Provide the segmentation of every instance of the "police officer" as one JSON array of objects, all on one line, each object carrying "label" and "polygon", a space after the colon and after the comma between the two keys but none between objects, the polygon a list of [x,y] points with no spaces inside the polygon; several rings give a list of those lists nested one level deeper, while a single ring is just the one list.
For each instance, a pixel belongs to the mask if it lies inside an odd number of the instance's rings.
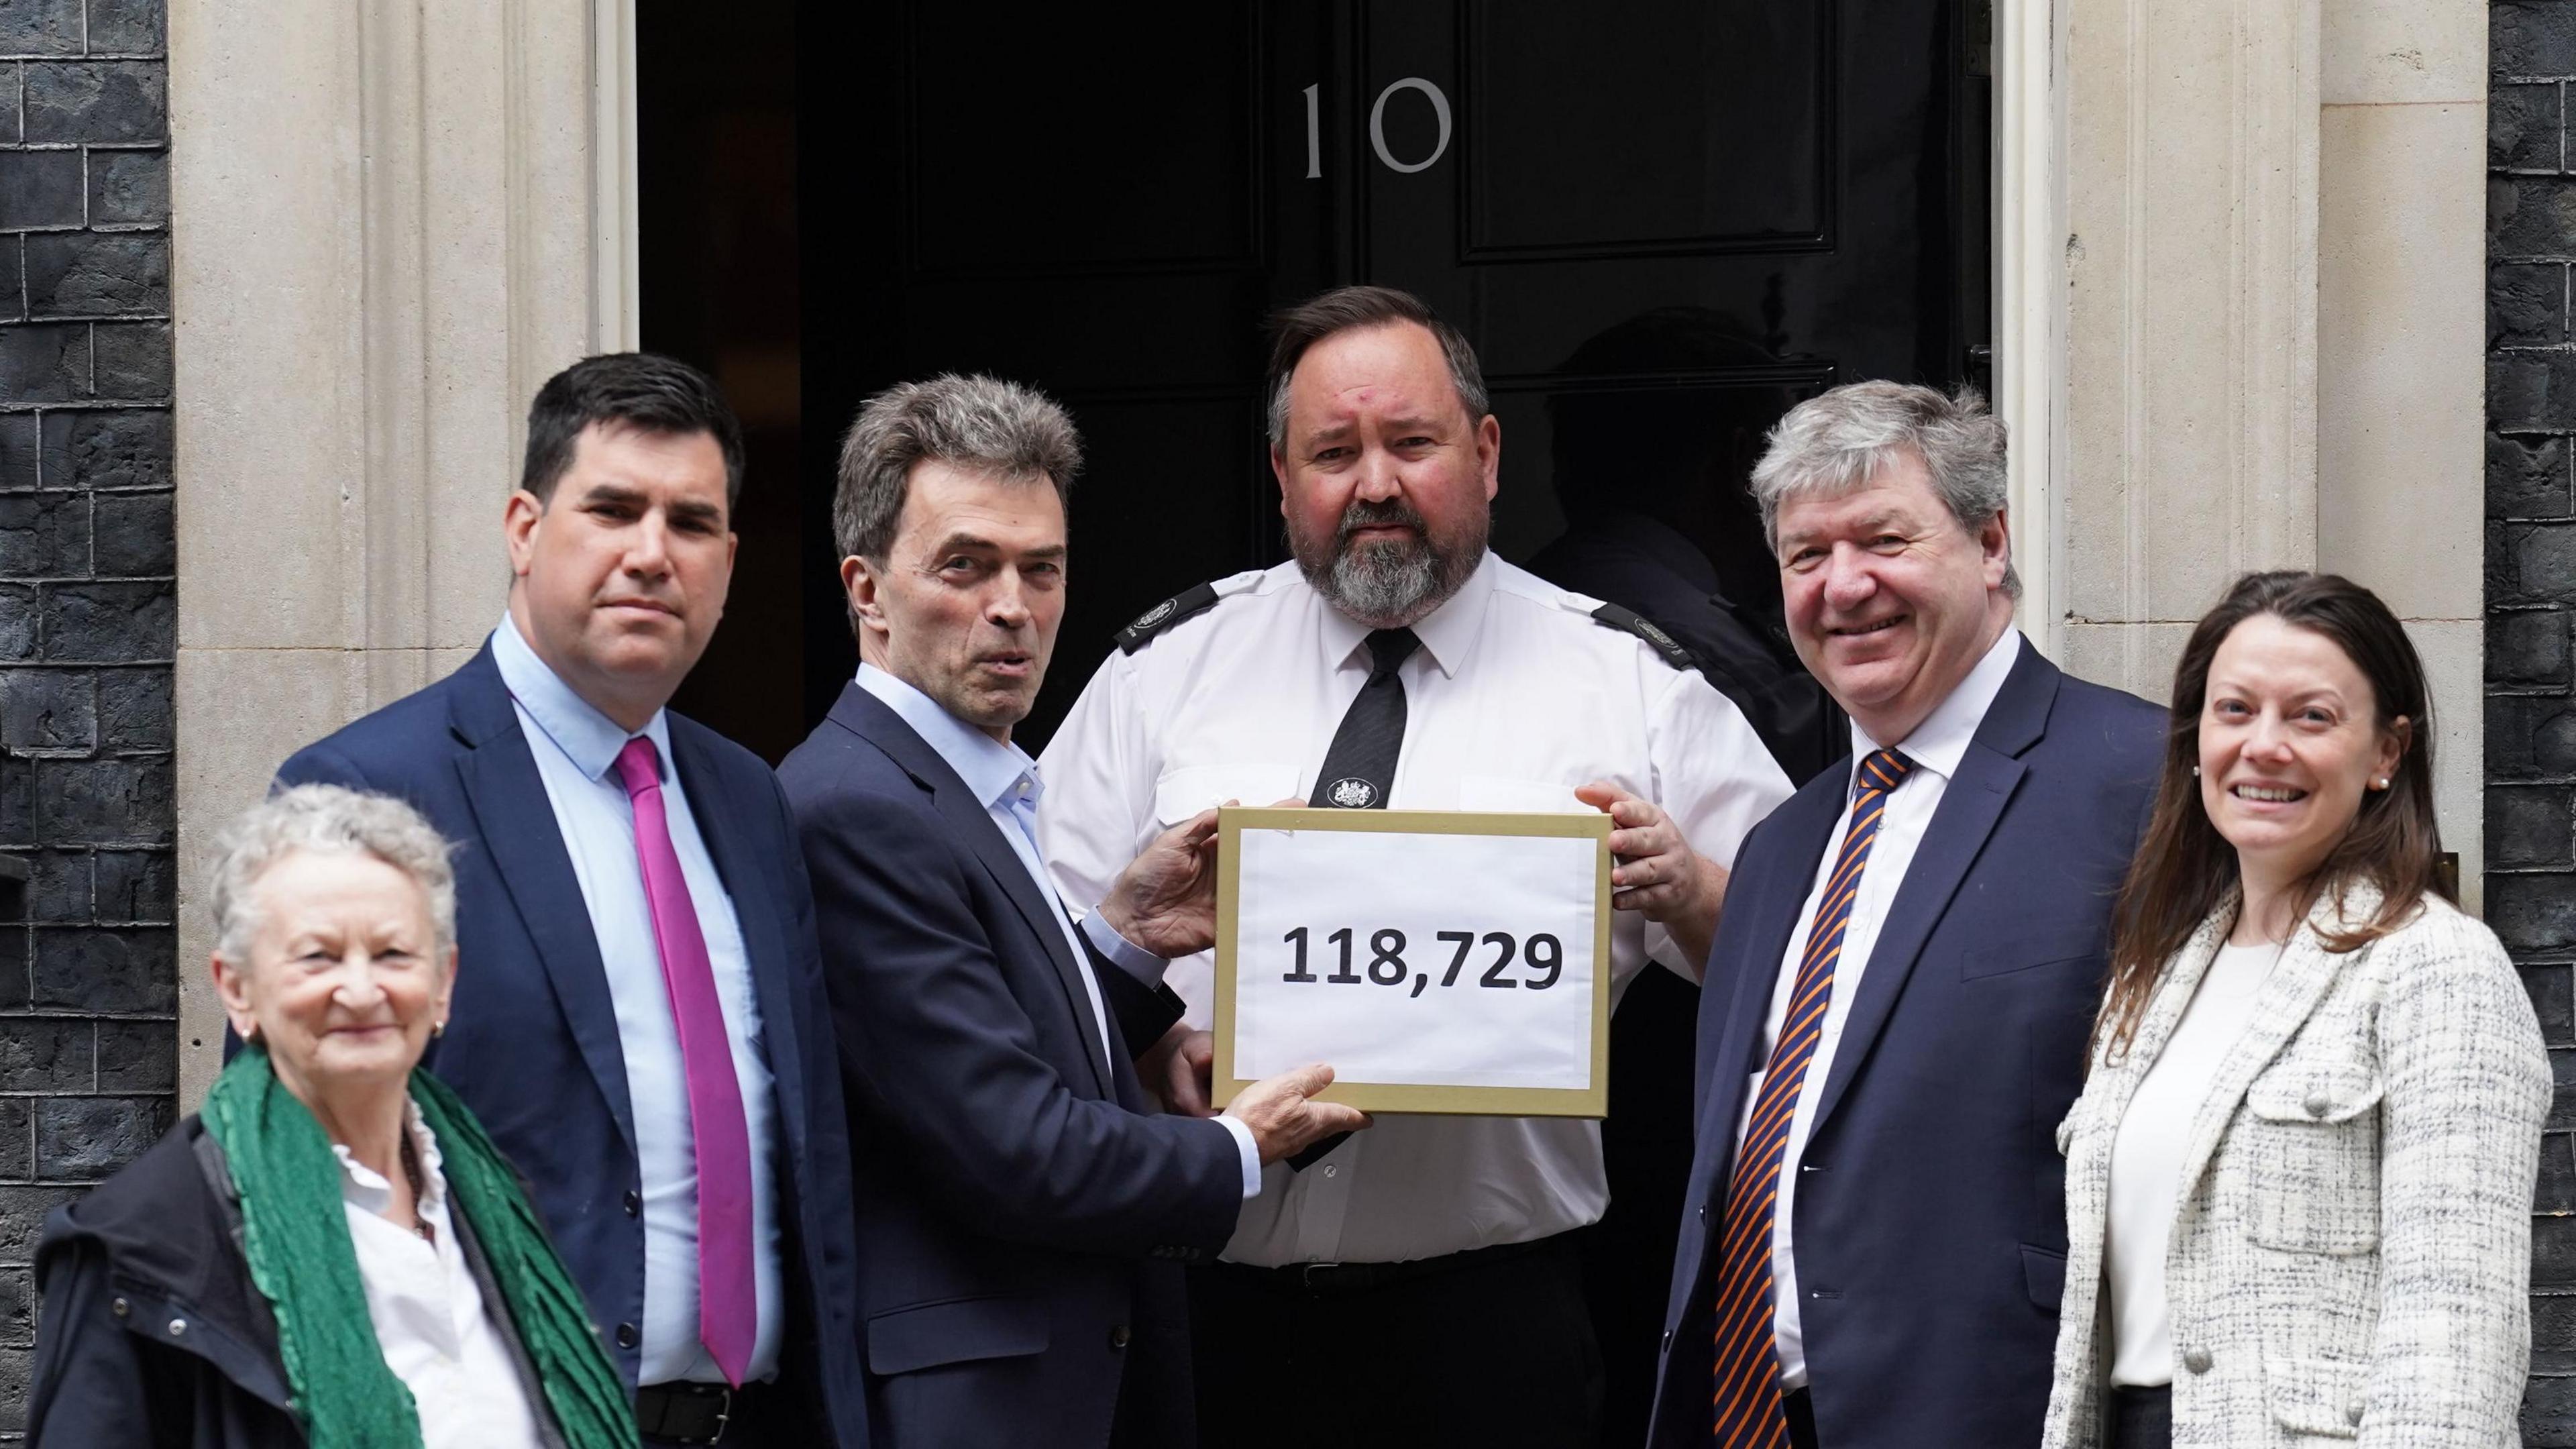
[{"label": "police officer", "polygon": [[[1130,624],[1045,751],[1042,844],[1066,899],[1093,900],[1165,823],[1228,800],[1265,803],[1292,796],[1349,808],[1608,811],[1614,819],[1614,992],[1653,958],[1695,979],[1708,954],[1735,845],[1790,789],[1746,721],[1669,640],[1625,611],[1553,587],[1487,552],[1501,441],[1472,349],[1418,299],[1393,289],[1351,286],[1283,313],[1271,362],[1270,444],[1295,562],[1197,587]],[[1196,1274],[1192,1305],[1202,1433],[1209,1444],[1590,1443],[1602,1387],[1572,1232],[1600,1218],[1607,1200],[1596,1124],[1578,1120],[1397,1116],[1298,1165],[1272,1164],[1220,1264]],[[1210,977],[1175,966],[1171,981],[1205,1020]],[[1171,1087],[1181,1106],[1206,1110],[1185,1065]],[[1178,1057],[1204,1063],[1204,1036]]]}]

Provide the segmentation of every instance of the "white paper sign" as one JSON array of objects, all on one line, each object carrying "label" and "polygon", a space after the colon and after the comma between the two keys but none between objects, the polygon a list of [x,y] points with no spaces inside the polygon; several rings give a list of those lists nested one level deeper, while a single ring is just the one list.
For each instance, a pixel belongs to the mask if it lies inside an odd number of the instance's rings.
[{"label": "white paper sign", "polygon": [[[1607,1008],[1601,973],[1603,833],[1577,817],[1571,835],[1561,816],[1548,833],[1476,833],[1477,822],[1525,830],[1531,817],[1352,812],[1293,812],[1306,821],[1325,814],[1364,828],[1242,828],[1234,838],[1231,950],[1219,967],[1230,1002],[1227,1078],[1249,1082],[1316,1061],[1335,1068],[1337,1097],[1363,1102],[1370,1094],[1340,1088],[1496,1089],[1593,1095],[1603,1086],[1597,1014]],[[1549,1110],[1520,1099],[1516,1109],[1442,1098],[1436,1091],[1423,1102],[1378,1097],[1391,1110]],[[1438,819],[1438,830],[1404,829],[1413,819]]]}]

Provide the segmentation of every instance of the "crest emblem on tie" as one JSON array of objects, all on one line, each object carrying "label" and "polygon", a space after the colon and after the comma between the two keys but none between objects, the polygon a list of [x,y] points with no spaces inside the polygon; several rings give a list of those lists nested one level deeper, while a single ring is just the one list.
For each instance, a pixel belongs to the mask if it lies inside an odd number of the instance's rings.
[{"label": "crest emblem on tie", "polygon": [[1346,777],[1331,783],[1326,796],[1335,807],[1352,809],[1367,808],[1375,798],[1376,788],[1371,782],[1357,777]]}]

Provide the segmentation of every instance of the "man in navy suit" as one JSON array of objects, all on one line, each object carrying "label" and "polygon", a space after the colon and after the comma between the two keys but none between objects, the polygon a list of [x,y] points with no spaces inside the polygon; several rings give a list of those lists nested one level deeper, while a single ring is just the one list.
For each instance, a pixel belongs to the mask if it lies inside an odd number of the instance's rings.
[{"label": "man in navy suit", "polygon": [[865,1445],[855,1354],[848,1146],[807,888],[784,796],[757,757],[663,707],[707,645],[727,598],[743,459],[737,422],[706,376],[668,359],[622,353],[586,359],[548,381],[531,407],[524,473],[503,514],[512,578],[506,614],[483,649],[456,673],[299,752],[279,770],[280,785],[328,781],[405,797],[456,843],[461,983],[451,1019],[426,1061],[471,1107],[524,1176],[631,1389],[647,1444]]},{"label": "man in navy suit", "polygon": [[1213,810],[1160,835],[1097,902],[1058,899],[1035,842],[1043,781],[1010,736],[1040,687],[1065,604],[1066,492],[1079,465],[1079,439],[1061,408],[1033,390],[985,377],[946,376],[889,390],[865,406],[843,447],[833,521],[862,666],[826,719],[780,767],[813,880],[854,1130],[864,1352],[872,1426],[885,1444],[1188,1447],[1196,1443],[1182,1264],[1223,1248],[1265,1165],[1366,1121],[1354,1109],[1307,1100],[1332,1079],[1320,1065],[1253,1085],[1217,1118],[1154,1115],[1133,1062],[1162,1043],[1184,1008],[1161,978],[1165,961],[1213,942]]},{"label": "man in navy suit", "polygon": [[2036,1444],[2047,1400],[2066,1247],[2056,1126],[2077,1094],[2105,963],[2110,908],[2144,822],[2164,736],[2163,712],[2140,699],[2064,676],[2014,630],[2002,428],[1973,396],[1862,382],[1800,404],[1777,427],[1753,484],[1783,577],[1787,623],[1800,656],[1852,719],[1852,756],[1822,773],[1754,830],[1739,854],[1700,999],[1694,1160],[1661,1352],[1650,1444],[1869,1449]]}]

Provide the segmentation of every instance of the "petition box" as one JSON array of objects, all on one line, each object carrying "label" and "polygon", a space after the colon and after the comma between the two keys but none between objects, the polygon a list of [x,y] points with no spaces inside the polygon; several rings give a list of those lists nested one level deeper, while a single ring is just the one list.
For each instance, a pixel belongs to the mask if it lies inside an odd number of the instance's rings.
[{"label": "petition box", "polygon": [[1220,1104],[1257,1080],[1316,1061],[1333,1066],[1337,1080],[1323,1097],[1372,1112],[1600,1116],[1606,1111],[1606,1032],[1610,1003],[1610,818],[1601,813],[1495,813],[1227,807],[1220,813],[1214,1084]]}]

